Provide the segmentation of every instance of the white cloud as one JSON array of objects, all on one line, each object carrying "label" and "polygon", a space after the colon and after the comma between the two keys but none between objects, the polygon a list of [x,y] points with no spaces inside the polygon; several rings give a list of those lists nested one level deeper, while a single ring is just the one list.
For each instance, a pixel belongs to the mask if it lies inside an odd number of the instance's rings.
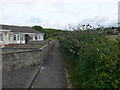
[{"label": "white cloud", "polygon": [[19,25],[41,25],[45,27],[64,28],[69,24],[74,25],[76,25],[80,23],[87,23],[94,24],[98,22],[104,25],[110,25],[113,24],[114,26],[116,21],[117,23],[117,16],[118,18],[117,11],[117,6],[118,0],[68,0],[29,0],[0,0],[0,9],[2,10],[0,16],[2,19],[1,21],[0,19],[0,23],[14,24]]},{"label": "white cloud", "polygon": [[6,2],[4,3],[12,2],[10,3],[15,2],[34,2],[34,0],[0,0],[0,2]]}]

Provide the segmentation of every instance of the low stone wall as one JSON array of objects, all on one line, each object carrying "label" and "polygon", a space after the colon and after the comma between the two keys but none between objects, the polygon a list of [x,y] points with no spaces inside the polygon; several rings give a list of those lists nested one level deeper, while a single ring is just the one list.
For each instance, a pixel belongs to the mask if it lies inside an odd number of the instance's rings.
[{"label": "low stone wall", "polygon": [[43,44],[43,43],[47,44],[49,41],[50,40],[46,40],[42,41],[28,41],[27,45],[28,44],[33,44],[31,45],[36,44],[34,45],[39,44]]},{"label": "low stone wall", "polygon": [[45,41],[28,41],[28,43],[26,44],[11,44],[5,47],[8,48],[10,48],[8,47],[13,48],[37,48],[42,44],[47,44],[51,41],[47,40],[43,40]]},{"label": "low stone wall", "polygon": [[[28,48],[24,49],[26,48],[21,49],[23,48],[18,48],[14,49],[14,52],[6,52],[6,51],[2,53],[2,70],[5,71],[11,71],[16,70],[30,66],[39,65],[43,64],[43,63],[47,57],[49,53],[49,52],[53,46],[55,42],[56,41],[52,41],[50,42],[41,48],[33,48],[35,49]],[[10,49],[13,50],[13,49],[14,48]]]},{"label": "low stone wall", "polygon": [[27,44],[12,44],[11,43],[12,47],[3,47],[2,49],[2,53],[9,53],[16,52],[17,50],[17,52],[21,51],[32,50],[38,49],[42,44],[49,44],[51,42],[48,40],[44,40],[46,41],[29,41],[29,43]]},{"label": "low stone wall", "polygon": [[3,54],[6,53],[11,53],[23,51],[33,50],[37,48],[2,48],[2,52]]}]

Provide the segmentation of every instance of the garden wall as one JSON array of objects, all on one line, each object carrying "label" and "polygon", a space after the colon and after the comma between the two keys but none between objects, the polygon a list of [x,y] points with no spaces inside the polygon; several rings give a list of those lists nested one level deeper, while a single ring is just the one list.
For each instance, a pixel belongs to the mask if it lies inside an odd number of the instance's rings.
[{"label": "garden wall", "polygon": [[8,48],[8,52],[7,53],[7,49],[4,48],[2,51],[3,51],[2,54],[2,70],[5,71],[11,71],[20,69],[25,67],[37,65],[42,65],[45,60],[47,57],[49,53],[49,52],[53,46],[55,42],[56,41],[52,41],[50,42],[41,48],[33,48],[35,49],[31,48],[10,48],[12,49]]}]

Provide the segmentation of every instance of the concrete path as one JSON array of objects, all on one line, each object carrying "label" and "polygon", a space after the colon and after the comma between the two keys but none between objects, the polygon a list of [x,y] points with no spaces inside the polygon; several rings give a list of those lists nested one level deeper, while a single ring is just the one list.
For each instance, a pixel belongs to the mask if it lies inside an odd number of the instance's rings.
[{"label": "concrete path", "polygon": [[35,66],[31,67],[28,67],[24,69],[14,71],[10,72],[2,72],[2,88],[28,88],[33,80],[35,76],[39,69],[39,66]]},{"label": "concrete path", "polygon": [[46,61],[46,62],[41,69],[41,70],[38,74],[36,78],[31,87],[32,88],[67,88],[66,78],[65,76],[64,67],[64,63],[63,59],[59,50],[59,43],[56,43],[49,55],[47,60]]},{"label": "concrete path", "polygon": [[[60,52],[59,51],[59,43],[56,43],[49,55],[47,59],[45,64],[43,64],[43,67],[39,66],[28,67],[24,69],[19,70],[10,72],[3,72],[2,75],[2,84],[3,88],[30,88],[31,85],[31,88],[67,88],[66,77],[65,79],[64,64],[63,59]],[[33,81],[34,79],[34,83]]]}]

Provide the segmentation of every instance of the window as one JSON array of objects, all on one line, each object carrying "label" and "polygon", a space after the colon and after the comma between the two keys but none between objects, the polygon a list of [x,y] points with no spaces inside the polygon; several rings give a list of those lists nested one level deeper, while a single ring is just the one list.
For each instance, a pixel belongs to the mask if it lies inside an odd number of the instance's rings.
[{"label": "window", "polygon": [[30,40],[33,40],[33,36],[31,35],[29,35]]},{"label": "window", "polygon": [[31,40],[33,40],[33,36],[31,34]]},{"label": "window", "polygon": [[0,34],[0,41],[3,41],[3,34]]},{"label": "window", "polygon": [[9,39],[10,41],[10,37],[9,35]]},{"label": "window", "polygon": [[41,39],[41,35],[39,35],[39,39]]},{"label": "window", "polygon": [[21,35],[21,40],[24,41],[24,35]]},{"label": "window", "polygon": [[11,33],[9,36],[9,40],[11,40]]},{"label": "window", "polygon": [[16,35],[14,35],[13,40],[16,41]]},{"label": "window", "polygon": [[18,34],[17,36],[17,40],[19,41],[19,37],[20,38]]}]

